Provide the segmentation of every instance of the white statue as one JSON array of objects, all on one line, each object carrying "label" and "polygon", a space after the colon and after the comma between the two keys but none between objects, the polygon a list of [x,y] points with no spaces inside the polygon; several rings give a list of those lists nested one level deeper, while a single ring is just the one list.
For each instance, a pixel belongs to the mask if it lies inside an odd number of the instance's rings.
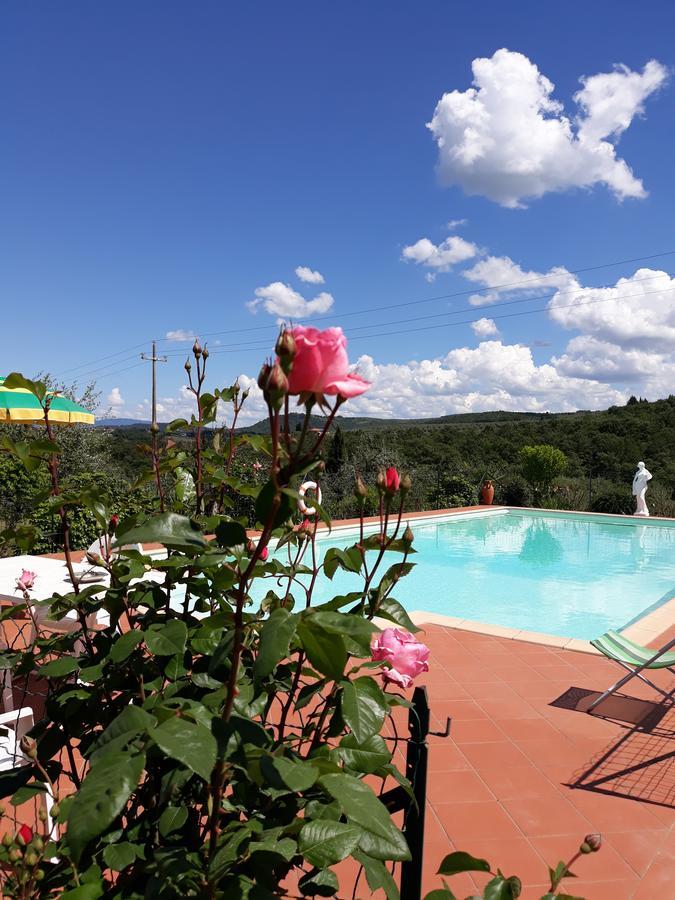
[{"label": "white statue", "polygon": [[632,488],[632,492],[636,499],[636,510],[634,514],[635,516],[649,517],[650,513],[646,504],[645,497],[648,482],[652,479],[652,474],[647,470],[643,461],[640,461],[633,480]]}]

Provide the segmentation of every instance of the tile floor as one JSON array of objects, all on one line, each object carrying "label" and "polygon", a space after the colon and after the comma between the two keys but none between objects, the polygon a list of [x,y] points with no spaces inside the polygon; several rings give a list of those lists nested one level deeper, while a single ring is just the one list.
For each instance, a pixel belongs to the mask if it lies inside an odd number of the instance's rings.
[{"label": "tile floor", "polygon": [[[425,857],[425,891],[441,884],[434,874],[441,857],[455,848],[486,858],[508,874],[518,874],[524,883],[523,900],[540,898],[547,888],[547,865],[571,857],[586,833],[601,832],[603,849],[581,859],[575,867],[578,878],[565,882],[570,893],[591,900],[648,900],[675,896],[675,713],[653,702],[658,695],[633,680],[625,691],[635,700],[608,700],[596,709],[599,715],[588,716],[583,707],[619,677],[619,667],[598,656],[430,625],[420,637],[431,647],[431,669],[423,680],[428,690],[434,731],[444,728],[446,715],[452,717],[451,738],[430,737],[429,779]],[[483,884],[486,879],[467,875],[449,880],[458,897],[464,897]],[[358,889],[357,896],[369,896],[367,890]]]}]

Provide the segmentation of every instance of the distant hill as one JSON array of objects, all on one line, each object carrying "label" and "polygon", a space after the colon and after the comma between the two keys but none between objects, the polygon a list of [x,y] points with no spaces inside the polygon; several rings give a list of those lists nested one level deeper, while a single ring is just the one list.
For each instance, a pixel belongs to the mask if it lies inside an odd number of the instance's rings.
[{"label": "distant hill", "polygon": [[101,427],[110,427],[114,428],[138,426],[148,427],[151,422],[130,418],[109,418],[105,419],[97,419],[96,426]]},{"label": "distant hill", "polygon": [[[453,425],[462,426],[489,424],[511,423],[521,421],[536,421],[553,417],[566,417],[593,414],[588,411],[580,411],[572,413],[539,413],[499,411],[475,413],[455,414],[440,417],[416,419],[404,419],[336,416],[334,424],[340,426],[342,431],[398,429]],[[236,430],[243,434],[248,433],[261,434],[269,432],[269,421],[265,419],[252,425],[242,427]],[[289,418],[290,430],[295,430],[303,421],[303,413],[290,413]],[[326,420],[324,416],[312,416],[311,427],[323,428]]]},{"label": "distant hill", "polygon": [[[381,418],[352,416],[336,416],[334,423],[344,431],[395,429],[443,425],[495,424],[516,421],[537,420],[551,415],[566,416],[584,414],[585,410],[578,413],[539,413],[499,411],[456,414],[432,418],[408,419]],[[96,425],[100,427],[117,428],[130,428],[148,430],[150,421],[130,418],[107,418],[97,420]],[[261,434],[269,432],[269,423],[266,418],[253,424],[238,428],[236,432],[244,434]],[[289,421],[292,431],[300,426],[305,415],[296,411],[289,414]],[[311,418],[311,428],[323,428],[326,420],[324,416],[316,415]],[[159,423],[160,429],[164,429],[167,423]]]}]

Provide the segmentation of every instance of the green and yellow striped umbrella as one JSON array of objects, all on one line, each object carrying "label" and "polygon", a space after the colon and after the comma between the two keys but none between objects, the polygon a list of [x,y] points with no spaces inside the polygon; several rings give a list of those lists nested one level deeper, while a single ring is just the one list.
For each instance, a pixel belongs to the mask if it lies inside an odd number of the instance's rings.
[{"label": "green and yellow striped umbrella", "polygon": [[[8,388],[4,386],[5,378],[0,377],[0,423],[7,422],[28,424],[44,422],[44,411],[37,397],[27,389],[22,387]],[[95,423],[95,416],[85,408],[62,396],[51,394],[51,398],[48,413],[50,422],[61,425],[78,423],[91,424]]]}]

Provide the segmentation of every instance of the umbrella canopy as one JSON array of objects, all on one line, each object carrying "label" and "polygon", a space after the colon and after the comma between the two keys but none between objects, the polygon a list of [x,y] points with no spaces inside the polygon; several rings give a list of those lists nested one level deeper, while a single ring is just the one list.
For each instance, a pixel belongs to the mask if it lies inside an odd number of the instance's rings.
[{"label": "umbrella canopy", "polygon": [[[39,401],[30,391],[24,388],[9,389],[4,386],[5,379],[0,376],[0,422],[11,422],[27,424],[44,422],[44,413]],[[52,395],[49,411],[49,421],[58,424],[73,424],[78,423],[91,424],[95,423],[95,416],[85,408],[65,397]]]}]

